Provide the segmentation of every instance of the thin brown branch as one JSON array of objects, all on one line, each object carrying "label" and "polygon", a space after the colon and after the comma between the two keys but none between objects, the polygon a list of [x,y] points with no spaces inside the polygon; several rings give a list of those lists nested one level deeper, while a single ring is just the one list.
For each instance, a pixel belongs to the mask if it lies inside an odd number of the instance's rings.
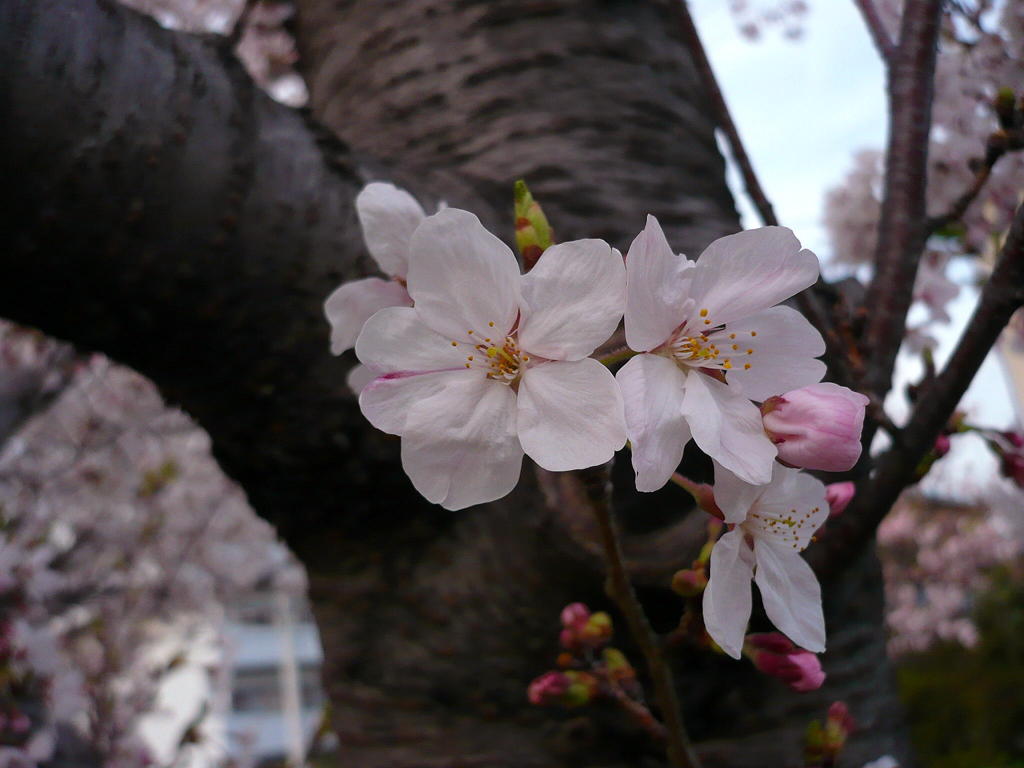
[{"label": "thin brown branch", "polygon": [[985,156],[979,162],[970,186],[954,202],[946,212],[928,220],[928,233],[932,234],[944,227],[961,219],[986,184],[996,163],[1011,148],[1019,149],[1024,139],[1020,128],[1013,131],[999,131],[991,135],[986,143]]},{"label": "thin brown branch", "polygon": [[715,115],[716,122],[726,138],[732,156],[740,171],[744,187],[765,226],[773,226],[779,223],[771,203],[761,186],[724,98],[688,7],[686,0],[679,0],[677,5],[680,28],[684,43],[689,50],[706,96]]},{"label": "thin brown branch", "polygon": [[610,491],[607,471],[603,467],[574,473],[578,480],[583,484],[600,531],[608,572],[606,588],[609,595],[616,603],[626,620],[632,635],[645,659],[666,730],[668,758],[675,768],[700,768],[700,762],[690,742],[685,726],[671,671],[627,574],[622,550],[610,507]]},{"label": "thin brown branch", "polygon": [[818,570],[838,573],[869,538],[904,488],[913,482],[918,465],[931,449],[987,355],[1012,316],[1024,303],[1024,204],[1016,212],[1013,225],[992,274],[983,289],[974,312],[951,357],[943,369],[919,395],[909,422],[901,431],[901,442],[879,458],[874,475],[861,483],[851,508],[845,514],[829,522],[829,535],[811,553]]},{"label": "thin brown branch", "polygon": [[937,43],[939,34],[942,0],[907,0],[903,12],[899,48],[891,64],[889,82],[889,136],[884,193],[875,259],[875,274],[868,289],[865,306],[869,312],[862,346],[869,358],[862,388],[880,397],[888,391],[897,353],[902,340],[920,254],[927,238],[927,220],[925,199],[928,151]]},{"label": "thin brown branch", "polygon": [[638,726],[642,728],[655,743],[662,744],[667,743],[667,732],[663,724],[655,718],[648,708],[632,698],[616,682],[610,682],[607,687],[609,695],[615,702]]},{"label": "thin brown branch", "polygon": [[885,27],[882,21],[874,0],[854,0],[855,4],[863,17],[873,42],[884,62],[890,63],[895,55],[895,44]]}]

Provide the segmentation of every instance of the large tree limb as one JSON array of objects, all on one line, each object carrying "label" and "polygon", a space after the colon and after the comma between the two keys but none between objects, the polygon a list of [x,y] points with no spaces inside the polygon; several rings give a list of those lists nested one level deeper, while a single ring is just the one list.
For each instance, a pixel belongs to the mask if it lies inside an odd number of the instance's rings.
[{"label": "large tree limb", "polygon": [[416,504],[405,481],[382,485],[380,477],[401,477],[390,453],[363,423],[343,384],[346,364],[326,354],[328,329],[320,308],[324,297],[340,280],[369,270],[351,203],[362,182],[351,152],[300,114],[274,102],[257,89],[220,39],[175,34],[109,0],[2,0],[0,8],[0,146],[6,184],[0,226],[8,235],[0,283],[0,313],[84,346],[97,348],[155,378],[170,401],[184,405],[212,434],[216,453],[226,470],[244,485],[254,504],[299,550],[318,521],[337,514],[339,497],[354,517],[369,509],[360,493],[371,491],[405,507]]}]

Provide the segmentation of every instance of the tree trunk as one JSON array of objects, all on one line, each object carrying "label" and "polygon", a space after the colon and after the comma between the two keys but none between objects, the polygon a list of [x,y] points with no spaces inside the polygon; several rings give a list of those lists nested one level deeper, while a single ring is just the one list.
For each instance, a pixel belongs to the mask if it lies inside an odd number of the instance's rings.
[{"label": "tree trunk", "polygon": [[[320,304],[337,282],[368,271],[352,209],[354,193],[369,176],[402,181],[425,200],[468,206],[508,240],[511,234],[511,181],[523,175],[545,207],[560,239],[600,235],[623,249],[651,211],[660,218],[674,245],[693,256],[712,238],[738,228],[711,125],[669,2],[593,0],[300,0],[297,29],[316,114],[345,144],[259,93],[220,44],[173,34],[105,0],[0,0],[0,154],[9,184],[0,215],[10,246],[1,258],[0,314],[104,351],[149,375],[211,433],[218,458],[307,566],[325,655],[324,677],[341,746],[341,765],[363,768],[447,766],[658,766],[665,759],[644,734],[613,709],[541,710],[526,704],[525,686],[555,660],[559,608],[576,599],[607,609],[591,526],[581,505],[563,504],[558,477],[524,471],[524,482],[508,499],[455,514],[418,500],[397,465],[398,442],[366,426],[342,383],[350,360],[330,357]],[[843,763],[854,767],[885,753],[906,754],[882,632],[882,595],[878,562],[870,553],[826,588],[829,680],[819,693],[795,695],[741,663],[685,652],[675,661],[687,716],[708,766],[800,765],[800,732],[835,699],[846,699],[863,727]],[[625,547],[658,630],[675,624],[682,605],[666,588],[671,572],[693,558],[702,525],[671,490],[640,497],[628,489],[630,470],[619,463],[616,502],[628,534]]]}]

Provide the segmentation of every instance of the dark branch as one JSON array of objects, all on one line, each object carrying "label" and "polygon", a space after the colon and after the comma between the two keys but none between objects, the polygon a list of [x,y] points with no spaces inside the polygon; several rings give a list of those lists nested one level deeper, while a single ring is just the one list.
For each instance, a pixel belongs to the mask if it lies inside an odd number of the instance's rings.
[{"label": "dark branch", "polygon": [[328,329],[320,306],[337,282],[367,271],[352,202],[362,182],[347,147],[315,129],[305,116],[270,100],[255,86],[220,38],[198,38],[171,32],[110,0],[40,0],[0,3],[0,160],[8,180],[0,210],[0,229],[7,234],[0,283],[0,314],[88,348],[98,348],[155,379],[170,400],[184,406],[211,433],[219,461],[294,546],[321,517],[339,518],[339,498],[349,509],[369,507],[368,497],[396,493],[396,507],[409,505],[404,489],[396,463],[361,419],[343,384],[347,364],[326,354]]},{"label": "dark branch", "polygon": [[866,298],[868,317],[863,344],[869,362],[863,385],[866,391],[881,397],[888,391],[910,304],[919,257],[927,236],[925,199],[928,149],[937,43],[940,27],[942,0],[907,0],[903,13],[899,48],[891,64],[889,79],[889,140],[886,164],[885,185],[875,258],[875,273]]},{"label": "dark branch", "polygon": [[[970,185],[954,202],[945,213],[929,218],[927,228],[928,234],[932,234],[961,219],[984,187],[991,175],[993,168],[1000,158],[1006,153],[1009,146],[1009,138],[1005,132],[991,135],[987,143],[985,157],[979,161],[974,176]],[[1018,149],[1021,141],[1021,132],[1018,128],[1016,139]]]},{"label": "dark branch", "polygon": [[829,523],[828,534],[820,545],[809,550],[816,564],[824,572],[835,573],[846,566],[850,557],[862,548],[904,488],[914,481],[917,467],[930,450],[988,354],[1012,316],[1024,303],[1024,205],[1018,208],[1010,232],[992,273],[981,293],[975,310],[951,357],[943,369],[920,394],[909,422],[900,432],[900,443],[880,457],[871,478],[860,483],[853,505],[844,515]]}]

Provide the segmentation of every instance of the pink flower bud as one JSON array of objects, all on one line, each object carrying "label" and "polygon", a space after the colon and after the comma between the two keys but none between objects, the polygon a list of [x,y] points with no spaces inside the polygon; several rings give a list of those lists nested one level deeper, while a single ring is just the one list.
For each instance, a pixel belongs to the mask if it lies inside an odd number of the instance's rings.
[{"label": "pink flower bud", "polygon": [[744,652],[752,661],[757,669],[764,674],[775,677],[797,692],[806,692],[820,688],[825,678],[819,659],[815,654],[797,647],[782,634],[770,633],[748,635],[745,639]]},{"label": "pink flower bud", "polygon": [[833,754],[837,755],[856,726],[846,704],[840,700],[830,705],[825,727],[826,747],[831,749]]},{"label": "pink flower bud", "polygon": [[951,441],[949,435],[941,434],[937,437],[932,451],[940,458],[948,454],[951,448]]},{"label": "pink flower bud", "polygon": [[548,671],[531,682],[528,688],[528,699],[531,704],[542,706],[561,703],[562,699],[569,690],[570,682],[569,678],[563,673],[555,671]]},{"label": "pink flower bud", "polygon": [[1007,452],[1003,454],[1001,462],[1001,470],[1004,475],[1020,487],[1024,487],[1024,454]]},{"label": "pink flower bud", "polygon": [[583,626],[590,617],[591,613],[587,606],[579,602],[567,605],[561,612],[561,621],[564,627],[571,629],[577,629]]},{"label": "pink flower bud", "polygon": [[855,484],[850,481],[845,481],[826,485],[826,499],[829,505],[830,511],[830,517],[839,516],[845,509],[853,498],[856,491]]},{"label": "pink flower bud", "polygon": [[1018,432],[1012,431],[1001,432],[1001,436],[1012,446],[1019,449],[1024,447],[1024,435]]},{"label": "pink flower bud", "polygon": [[780,461],[790,466],[828,471],[846,471],[853,467],[861,453],[861,434],[868,397],[833,383],[819,383],[788,392],[781,396],[769,398],[762,406],[764,430],[777,446]]}]

